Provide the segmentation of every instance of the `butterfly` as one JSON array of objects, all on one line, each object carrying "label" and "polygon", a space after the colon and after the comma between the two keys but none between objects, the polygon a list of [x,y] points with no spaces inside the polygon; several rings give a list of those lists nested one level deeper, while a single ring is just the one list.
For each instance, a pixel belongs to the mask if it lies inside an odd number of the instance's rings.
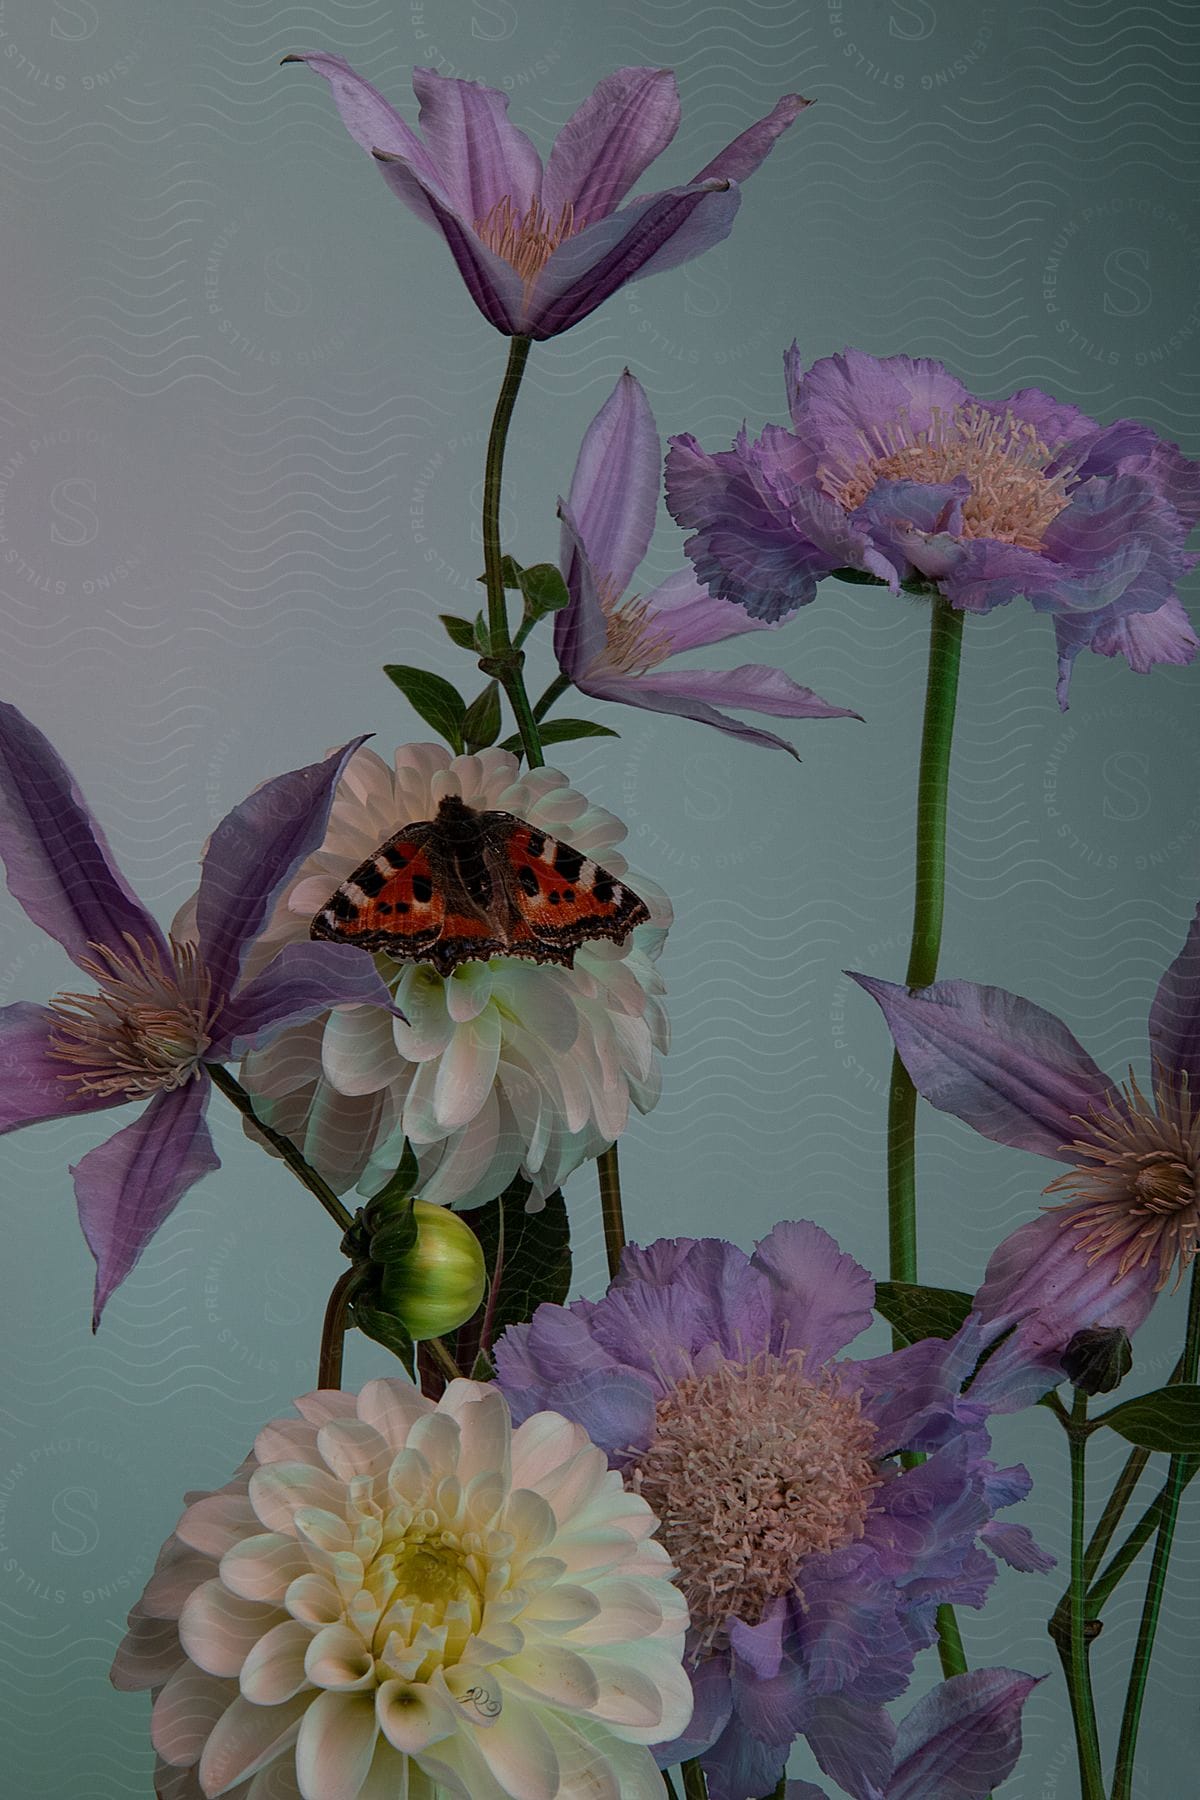
[{"label": "butterfly", "polygon": [[651,914],[643,901],[619,879],[570,846],[507,811],[475,809],[454,795],[442,798],[435,818],[402,826],[345,880],[311,921],[310,936],[386,953],[396,959],[428,961],[445,977],[462,963],[504,955],[572,967],[576,950],[589,939],[622,940]]}]

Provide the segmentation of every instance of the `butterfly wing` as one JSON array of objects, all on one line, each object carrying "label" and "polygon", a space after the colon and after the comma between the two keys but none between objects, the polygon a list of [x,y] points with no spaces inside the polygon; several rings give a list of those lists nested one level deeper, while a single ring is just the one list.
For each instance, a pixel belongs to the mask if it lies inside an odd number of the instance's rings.
[{"label": "butterfly wing", "polygon": [[488,863],[510,906],[507,954],[571,967],[576,949],[589,940],[601,938],[621,942],[636,925],[651,918],[645,903],[624,882],[570,846],[508,813],[490,812],[483,815],[489,844]]}]

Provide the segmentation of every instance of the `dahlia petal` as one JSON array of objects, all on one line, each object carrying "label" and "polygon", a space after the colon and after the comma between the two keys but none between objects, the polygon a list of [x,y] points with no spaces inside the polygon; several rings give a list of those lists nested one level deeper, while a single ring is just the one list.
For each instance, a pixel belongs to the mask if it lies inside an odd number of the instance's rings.
[{"label": "dahlia petal", "polygon": [[220,1558],[236,1545],[247,1533],[260,1531],[259,1521],[246,1493],[215,1493],[203,1496],[188,1506],[175,1529],[175,1535],[184,1543],[210,1557]]},{"label": "dahlia petal", "polygon": [[671,70],[642,67],[623,67],[604,77],[558,132],[546,164],[541,193],[542,206],[553,221],[570,205],[576,228],[611,214],[645,170],[675,137],[681,111],[674,74]]},{"label": "dahlia petal", "polygon": [[340,1506],[343,1492],[341,1484],[328,1471],[304,1464],[275,1463],[255,1470],[250,1479],[249,1496],[256,1516],[268,1531],[294,1536],[297,1528],[296,1513],[305,1509],[324,1508],[331,1512]]},{"label": "dahlia petal", "polygon": [[405,1448],[411,1427],[417,1420],[433,1409],[433,1404],[411,1383],[395,1378],[377,1378],[366,1383],[358,1396],[358,1415],[384,1438],[395,1452]]},{"label": "dahlia petal", "polygon": [[328,1626],[311,1637],[305,1631],[304,1670],[307,1678],[314,1686],[325,1690],[345,1693],[375,1690],[375,1663],[371,1649],[358,1631],[340,1621]]},{"label": "dahlia petal", "polygon": [[512,1430],[509,1410],[502,1396],[489,1388],[481,1392],[479,1383],[467,1381],[449,1383],[440,1403],[440,1409],[456,1420],[461,1434],[457,1465],[457,1477],[465,1486],[477,1476],[497,1472],[507,1475],[510,1471]]},{"label": "dahlia petal", "polygon": [[359,1419],[338,1419],[320,1428],[317,1443],[322,1458],[332,1474],[346,1484],[361,1476],[373,1478],[385,1472],[392,1460],[394,1453],[388,1441],[369,1424]]},{"label": "dahlia petal", "polygon": [[[540,1644],[531,1646],[506,1660],[506,1680],[509,1675],[526,1695],[572,1712],[592,1712],[599,1698],[599,1684],[589,1661],[564,1647]],[[557,1541],[554,1554],[560,1555]]]},{"label": "dahlia petal", "polygon": [[240,1689],[244,1697],[253,1704],[271,1706],[291,1700],[301,1689],[309,1685],[306,1669],[306,1653],[312,1640],[311,1633],[305,1625],[292,1619],[287,1619],[264,1634],[248,1653],[239,1675]]},{"label": "dahlia petal", "polygon": [[375,1696],[375,1707],[379,1728],[393,1748],[408,1755],[415,1755],[437,1741],[455,1735],[460,1727],[460,1721],[452,1702],[427,1682],[412,1682],[389,1680],[380,1684]]},{"label": "dahlia petal", "polygon": [[742,132],[701,170],[693,180],[697,183],[710,180],[732,181],[742,183],[755,172],[773,148],[779,136],[811,102],[796,95],[784,95],[766,116]]},{"label": "dahlia petal", "polygon": [[269,780],[220,821],[208,842],[196,899],[196,921],[201,951],[216,994],[229,994],[236,982],[246,948],[261,930],[281,887],[307,854],[316,849],[324,836],[335,789],[349,760],[366,739],[360,736],[324,760]]},{"label": "dahlia petal", "polygon": [[518,1422],[513,1434],[511,1449],[512,1480],[514,1485],[533,1488],[551,1499],[554,1484],[561,1480],[564,1472],[572,1470],[581,1450],[587,1446],[588,1436],[579,1424],[553,1411],[545,1410]]},{"label": "dahlia petal", "polygon": [[494,985],[493,972],[488,962],[472,962],[457,967],[445,984],[445,1004],[449,1018],[456,1024],[466,1023],[476,1018],[490,1002]]},{"label": "dahlia petal", "polygon": [[1021,1752],[1021,1709],[1039,1679],[1005,1669],[981,1669],[949,1679],[920,1701],[903,1720],[896,1735],[893,1773],[887,1788],[887,1800],[981,1800],[1010,1776]]},{"label": "dahlia petal", "polygon": [[172,1676],[155,1699],[151,1717],[151,1741],[157,1753],[168,1763],[177,1767],[190,1767],[198,1762],[208,1736],[236,1695],[234,1683],[207,1674],[186,1662]]},{"label": "dahlia petal", "polygon": [[1059,1160],[1074,1161],[1069,1145],[1085,1134],[1088,1115],[1113,1105],[1113,1085],[1059,1019],[1031,1002],[1002,989],[959,981],[940,981],[918,991],[851,972],[851,977],[879,1002],[907,1071],[921,1094],[939,1110],[951,1112],[986,1137]]},{"label": "dahlia petal", "polygon": [[307,1715],[309,1696],[302,1694],[279,1706],[257,1706],[240,1695],[234,1699],[208,1738],[199,1762],[198,1778],[206,1800],[217,1800],[285,1754],[296,1740],[302,1719]]},{"label": "dahlia petal", "polygon": [[476,1744],[491,1773],[507,1794],[518,1800],[555,1800],[561,1791],[559,1762],[552,1739],[537,1708],[509,1695],[499,1716],[488,1728],[477,1733]]},{"label": "dahlia petal", "polygon": [[122,1103],[123,1097],[90,1093],[81,1089],[70,1064],[49,1054],[51,1036],[58,1022],[48,1010],[32,1003],[16,1002],[0,1009],[0,1133],[49,1120],[106,1109]]},{"label": "dahlia petal", "polygon": [[809,1366],[817,1367],[841,1350],[871,1323],[875,1284],[865,1270],[822,1229],[806,1221],[784,1221],[756,1244],[751,1264],[767,1276],[771,1289],[772,1349],[805,1350]]},{"label": "dahlia petal", "polygon": [[138,1607],[150,1618],[177,1620],[184,1604],[195,1587],[216,1576],[217,1570],[212,1558],[191,1550],[172,1537],[160,1555],[155,1570],[142,1595]]},{"label": "dahlia petal", "polygon": [[356,1097],[376,1092],[386,1083],[388,1065],[395,1043],[394,1031],[407,1029],[403,1022],[377,1007],[357,1007],[333,1012],[325,1023],[321,1046],[321,1073],[339,1094]]},{"label": "dahlia petal", "polygon": [[498,1010],[491,1008],[474,1020],[457,1026],[449,1045],[439,1061],[434,1091],[434,1110],[438,1125],[446,1130],[454,1130],[470,1122],[480,1110],[493,1088],[501,1048],[501,1022]]},{"label": "dahlia petal", "polygon": [[559,1759],[560,1781],[558,1800],[662,1800],[662,1779],[652,1754],[643,1746],[623,1741],[604,1725],[586,1718],[559,1720],[550,1714],[545,1720]]},{"label": "dahlia petal", "polygon": [[114,1687],[123,1692],[162,1687],[175,1671],[185,1663],[185,1657],[179,1643],[177,1625],[175,1619],[163,1620],[147,1617],[136,1606],[129,1615],[127,1633],[116,1652],[109,1677]]},{"label": "dahlia petal", "polygon": [[1200,909],[1199,905],[1194,913],[1181,950],[1160,979],[1149,1016],[1149,1038],[1152,1057],[1163,1072],[1172,1075],[1187,1074],[1191,1092],[1200,1091]]},{"label": "dahlia petal", "polygon": [[882,1706],[867,1705],[843,1695],[829,1694],[811,1698],[803,1730],[820,1768],[855,1800],[880,1800],[890,1778],[896,1727]]},{"label": "dahlia petal", "polygon": [[167,969],[171,966],[170,952],[160,930],[121,875],[105,837],[69,771],[45,736],[11,704],[0,702],[0,855],[6,866],[8,888],[33,923],[53,937],[77,964],[94,956],[95,944],[122,950],[126,936],[156,951]]},{"label": "dahlia petal", "polygon": [[293,1537],[280,1533],[256,1533],[233,1543],[220,1560],[220,1576],[223,1583],[232,1592],[246,1599],[282,1606],[290,1584],[309,1571],[308,1559]]},{"label": "dahlia petal", "polygon": [[209,1092],[207,1079],[196,1079],[181,1088],[157,1094],[140,1117],[71,1166],[81,1228],[97,1264],[93,1306],[93,1329],[98,1325],[108,1298],[133,1269],[151,1238],[192,1186],[220,1165],[204,1119]]},{"label": "dahlia petal", "polygon": [[258,1641],[283,1616],[271,1606],[245,1600],[227,1591],[215,1578],[195,1589],[184,1606],[179,1622],[179,1634],[181,1645],[193,1662],[210,1674],[229,1677],[237,1676],[247,1656]]},{"label": "dahlia petal", "polygon": [[323,1693],[305,1709],[296,1744],[296,1765],[298,1780],[304,1800],[357,1800],[374,1754],[378,1731],[374,1695]]},{"label": "dahlia petal", "polygon": [[623,595],[648,549],[654,527],[659,485],[660,445],[654,417],[642,385],[627,369],[585,432],[574,471],[566,505],[590,565],[614,599]]},{"label": "dahlia petal", "polygon": [[[303,1420],[318,1428],[335,1420],[358,1417],[357,1397],[340,1389],[317,1389],[296,1398],[293,1403]],[[260,1461],[269,1459],[259,1457]]]},{"label": "dahlia petal", "polygon": [[260,1049],[285,1028],[308,1021],[330,1008],[351,1005],[391,1009],[391,995],[377,972],[372,959],[350,945],[311,942],[287,944],[259,975],[248,981],[227,1004],[218,1021],[220,1035],[212,1046],[213,1061],[225,1057],[239,1059],[251,1050]]}]

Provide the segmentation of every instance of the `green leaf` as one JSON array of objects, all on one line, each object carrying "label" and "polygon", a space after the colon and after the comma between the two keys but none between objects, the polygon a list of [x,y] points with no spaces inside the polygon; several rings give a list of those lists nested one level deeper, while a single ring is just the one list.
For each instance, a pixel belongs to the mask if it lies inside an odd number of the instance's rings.
[{"label": "green leaf", "polygon": [[[543,721],[537,726],[543,746],[576,739],[600,737],[618,737],[619,733],[591,721],[567,718]],[[519,734],[514,734],[503,741],[501,747],[515,754],[521,754],[522,746]]]},{"label": "green leaf", "polygon": [[480,1239],[490,1277],[494,1277],[498,1253],[502,1250],[499,1289],[490,1327],[490,1347],[509,1324],[527,1321],[538,1305],[547,1302],[562,1304],[569,1290],[572,1267],[568,1216],[561,1192],[553,1191],[540,1211],[529,1213],[524,1206],[530,1191],[530,1182],[518,1176],[498,1199],[464,1214]]},{"label": "green leaf", "polygon": [[473,652],[476,647],[474,629],[472,622],[459,616],[447,614],[439,614],[438,616],[452,642],[457,646]]},{"label": "green leaf", "polygon": [[482,609],[476,616],[473,629],[474,647],[480,656],[486,656],[490,654],[491,648],[490,625]]},{"label": "green leaf", "polygon": [[555,564],[541,563],[520,571],[519,586],[525,600],[527,612],[535,618],[566,608],[570,603],[570,596],[565,580]]},{"label": "green leaf", "polygon": [[463,733],[466,751],[472,753],[492,745],[498,737],[501,725],[500,691],[498,682],[492,680],[467,709],[463,724]]},{"label": "green leaf", "polygon": [[384,666],[384,673],[399,688],[422,719],[444,738],[457,755],[463,751],[463,723],[466,712],[466,703],[451,682],[431,672],[407,666],[390,664]]},{"label": "green leaf", "polygon": [[413,1341],[400,1321],[367,1300],[354,1301],[349,1309],[355,1326],[366,1335],[382,1345],[397,1356],[411,1376],[414,1372],[414,1350]]},{"label": "green leaf", "polygon": [[1129,1442],[1146,1450],[1179,1453],[1200,1453],[1200,1385],[1180,1384],[1161,1388],[1123,1403],[1095,1419],[1092,1423],[1109,1427]]},{"label": "green leaf", "polygon": [[972,1308],[973,1296],[961,1291],[897,1282],[884,1281],[876,1284],[875,1310],[910,1343],[929,1337],[949,1338],[958,1331]]}]

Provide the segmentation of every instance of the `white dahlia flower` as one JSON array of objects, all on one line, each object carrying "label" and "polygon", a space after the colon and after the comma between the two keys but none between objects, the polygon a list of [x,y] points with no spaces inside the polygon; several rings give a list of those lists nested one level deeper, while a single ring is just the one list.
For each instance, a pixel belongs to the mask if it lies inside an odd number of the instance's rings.
[{"label": "white dahlia flower", "polygon": [[331,1389],[296,1401],[301,1417],[269,1423],[233,1480],[214,1493],[192,1496],[131,1618],[111,1674],[118,1688],[155,1690],[151,1728],[161,1800],[561,1800],[661,1800],[662,1783],[648,1745],[677,1737],[690,1719],[693,1697],[681,1663],[688,1616],[648,1503],[627,1491],[580,1426],[543,1411],[513,1431],[506,1401],[494,1386],[455,1380],[436,1405],[404,1380],[377,1379],[356,1396]]},{"label": "white dahlia flower", "polygon": [[[590,939],[576,953],[572,969],[501,956],[463,964],[444,978],[427,962],[400,962],[379,952],[376,961],[408,1023],[366,1006],[346,1006],[283,1034],[244,1061],[241,1077],[265,1120],[290,1137],[339,1193],[357,1184],[364,1194],[376,1193],[398,1164],[406,1136],[419,1159],[422,1195],[427,1201],[471,1206],[491,1200],[520,1172],[541,1198],[623,1133],[631,1101],[643,1114],[657,1102],[661,1077],[655,1052],[666,1051],[669,1031],[656,964],[672,916],[669,901],[656,885],[635,874],[632,884],[649,909],[652,922],[636,926],[622,944]],[[355,754],[336,791],[325,841],[300,865],[255,945],[246,972],[254,974],[287,943],[307,940],[313,919],[347,877],[403,825],[433,819],[443,796],[456,795],[475,808],[505,810],[564,841],[621,878],[628,865],[615,847],[626,834],[622,822],[569,786],[565,774],[546,768],[521,773],[516,758],[499,748],[456,758],[438,744],[409,744],[397,750],[393,769],[367,747]]]}]

